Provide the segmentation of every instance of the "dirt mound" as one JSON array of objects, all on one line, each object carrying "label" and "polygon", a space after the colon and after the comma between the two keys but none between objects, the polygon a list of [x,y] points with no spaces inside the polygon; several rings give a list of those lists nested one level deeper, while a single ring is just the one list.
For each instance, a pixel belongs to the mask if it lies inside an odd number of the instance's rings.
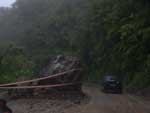
[{"label": "dirt mound", "polygon": [[70,101],[63,100],[59,101],[61,100],[57,100],[41,99],[18,99],[20,100],[16,100],[9,103],[9,107],[10,105],[11,107],[12,108],[14,113],[64,113],[64,110],[75,105],[75,104]]},{"label": "dirt mound", "polygon": [[[81,85],[81,81],[82,79],[81,68],[81,64],[78,58],[69,56],[58,55],[56,58],[51,58],[51,59],[41,70],[38,77],[37,75],[35,78],[38,78],[47,77],[51,79],[43,79],[39,81],[36,81],[24,84],[19,84],[16,86],[34,86],[53,85],[70,84],[68,85],[60,86],[56,88],[57,87],[51,88],[45,88],[23,89],[17,89],[9,90],[11,96],[19,96],[17,97],[29,95],[30,96],[41,95],[41,93],[47,94],[51,94],[51,93],[59,91],[64,92],[70,91],[74,92],[75,91],[79,93],[83,92],[81,90],[82,83]],[[52,75],[59,74],[63,72],[64,74],[51,78],[49,77]],[[24,78],[18,78],[18,81],[22,81],[27,80]]]},{"label": "dirt mound", "polygon": [[32,97],[24,98],[15,98],[9,101],[9,104],[8,104],[12,109],[14,113],[66,113],[66,110],[76,106],[80,106],[80,105],[85,103],[86,99],[87,99],[85,95],[73,92],[66,92],[64,93],[57,93],[45,96],[40,95],[40,97],[35,96],[31,98]]}]

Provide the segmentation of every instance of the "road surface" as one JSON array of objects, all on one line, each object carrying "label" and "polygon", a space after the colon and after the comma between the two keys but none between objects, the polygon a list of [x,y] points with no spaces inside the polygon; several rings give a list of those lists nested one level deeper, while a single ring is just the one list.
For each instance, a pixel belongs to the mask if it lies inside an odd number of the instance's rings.
[{"label": "road surface", "polygon": [[83,87],[83,91],[87,94],[89,98],[87,102],[84,102],[80,104],[75,104],[72,102],[68,100],[58,100],[40,99],[28,99],[14,100],[14,101],[9,103],[9,106],[13,109],[14,113],[150,113],[150,101],[143,100],[138,97],[133,96],[125,94],[120,95],[116,94],[106,94],[101,92],[100,89],[95,86],[89,85],[90,86],[85,86]]},{"label": "road surface", "polygon": [[83,88],[84,92],[90,97],[90,99],[89,103],[85,104],[81,104],[80,106],[69,108],[71,109],[66,110],[66,112],[64,113],[150,113],[150,101],[146,101],[141,99],[138,97],[133,96],[125,94],[117,95],[119,94],[106,94],[101,92],[100,90],[101,89],[94,86],[87,86]]}]

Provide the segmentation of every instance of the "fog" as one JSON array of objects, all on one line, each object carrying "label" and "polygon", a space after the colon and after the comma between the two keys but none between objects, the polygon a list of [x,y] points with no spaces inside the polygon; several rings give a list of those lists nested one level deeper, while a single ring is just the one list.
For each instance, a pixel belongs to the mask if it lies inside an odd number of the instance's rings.
[{"label": "fog", "polygon": [[9,7],[17,0],[0,0],[0,7]]}]

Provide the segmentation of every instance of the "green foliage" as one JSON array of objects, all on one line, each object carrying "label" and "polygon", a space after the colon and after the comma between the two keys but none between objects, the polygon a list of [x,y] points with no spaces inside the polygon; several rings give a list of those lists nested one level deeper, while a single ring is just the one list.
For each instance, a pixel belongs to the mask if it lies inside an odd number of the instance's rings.
[{"label": "green foliage", "polygon": [[[3,51],[1,52],[2,56],[1,63],[1,67],[2,75],[6,74],[5,78],[11,78],[8,73],[9,72],[13,73],[12,76],[17,76],[21,73],[25,73],[23,75],[31,73],[32,67],[30,63],[34,62],[37,69],[41,68],[43,63],[47,61],[49,57],[58,54],[74,54],[80,56],[87,74],[86,79],[92,81],[98,81],[103,75],[108,74],[113,74],[123,79],[124,78],[128,90],[129,89],[135,89],[135,90],[150,86],[150,78],[149,74],[150,68],[150,57],[149,59],[150,53],[150,16],[149,14],[150,8],[149,0],[91,0],[31,0],[17,0],[12,8],[0,8],[0,36],[3,38],[0,38],[1,42],[7,42],[12,41],[16,43],[16,45],[22,47],[25,52],[27,56],[21,52],[15,49],[4,55]],[[9,71],[6,71],[6,66]],[[31,58],[32,62],[28,59]]]},{"label": "green foliage", "polygon": [[[87,29],[85,32],[86,36],[82,39],[84,44],[80,45],[82,52],[81,52],[89,71],[88,73],[93,73],[89,75],[91,79],[95,78],[95,80],[108,73],[116,75],[123,79],[124,78],[127,89],[141,89],[150,85],[150,77],[148,72],[149,68],[147,65],[148,61],[149,52],[150,46],[149,47],[150,39],[149,28],[150,24],[148,20],[150,19],[148,12],[150,10],[149,5],[144,3],[146,2],[130,0],[124,1],[123,0],[119,1],[118,0],[112,1],[111,0],[101,1],[96,0],[91,2],[91,6],[89,9],[89,14],[87,22]],[[86,61],[90,61],[90,63]]]},{"label": "green foliage", "polygon": [[21,77],[23,77],[23,76],[27,78],[28,78],[32,77],[32,73],[33,63],[28,59],[27,58],[23,52],[22,49],[11,46],[10,46],[6,48],[5,49],[3,54],[1,54],[0,65],[0,75],[1,77],[0,82],[3,83],[14,82]]}]

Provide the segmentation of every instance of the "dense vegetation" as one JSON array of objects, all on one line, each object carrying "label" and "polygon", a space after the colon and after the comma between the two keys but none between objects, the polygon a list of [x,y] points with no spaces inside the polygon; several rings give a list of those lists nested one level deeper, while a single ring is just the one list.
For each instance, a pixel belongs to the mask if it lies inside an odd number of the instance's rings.
[{"label": "dense vegetation", "polygon": [[147,0],[17,0],[12,8],[0,8],[0,50],[0,70],[1,82],[10,82],[20,75],[26,76],[27,75],[33,75],[33,69],[40,69],[42,63],[50,57],[56,54],[71,54],[79,56],[82,60],[87,74],[86,79],[91,81],[95,81],[100,79],[103,74],[115,74],[124,80],[128,89],[136,90],[150,87],[150,38],[150,17],[149,13],[150,9],[150,2]]}]

